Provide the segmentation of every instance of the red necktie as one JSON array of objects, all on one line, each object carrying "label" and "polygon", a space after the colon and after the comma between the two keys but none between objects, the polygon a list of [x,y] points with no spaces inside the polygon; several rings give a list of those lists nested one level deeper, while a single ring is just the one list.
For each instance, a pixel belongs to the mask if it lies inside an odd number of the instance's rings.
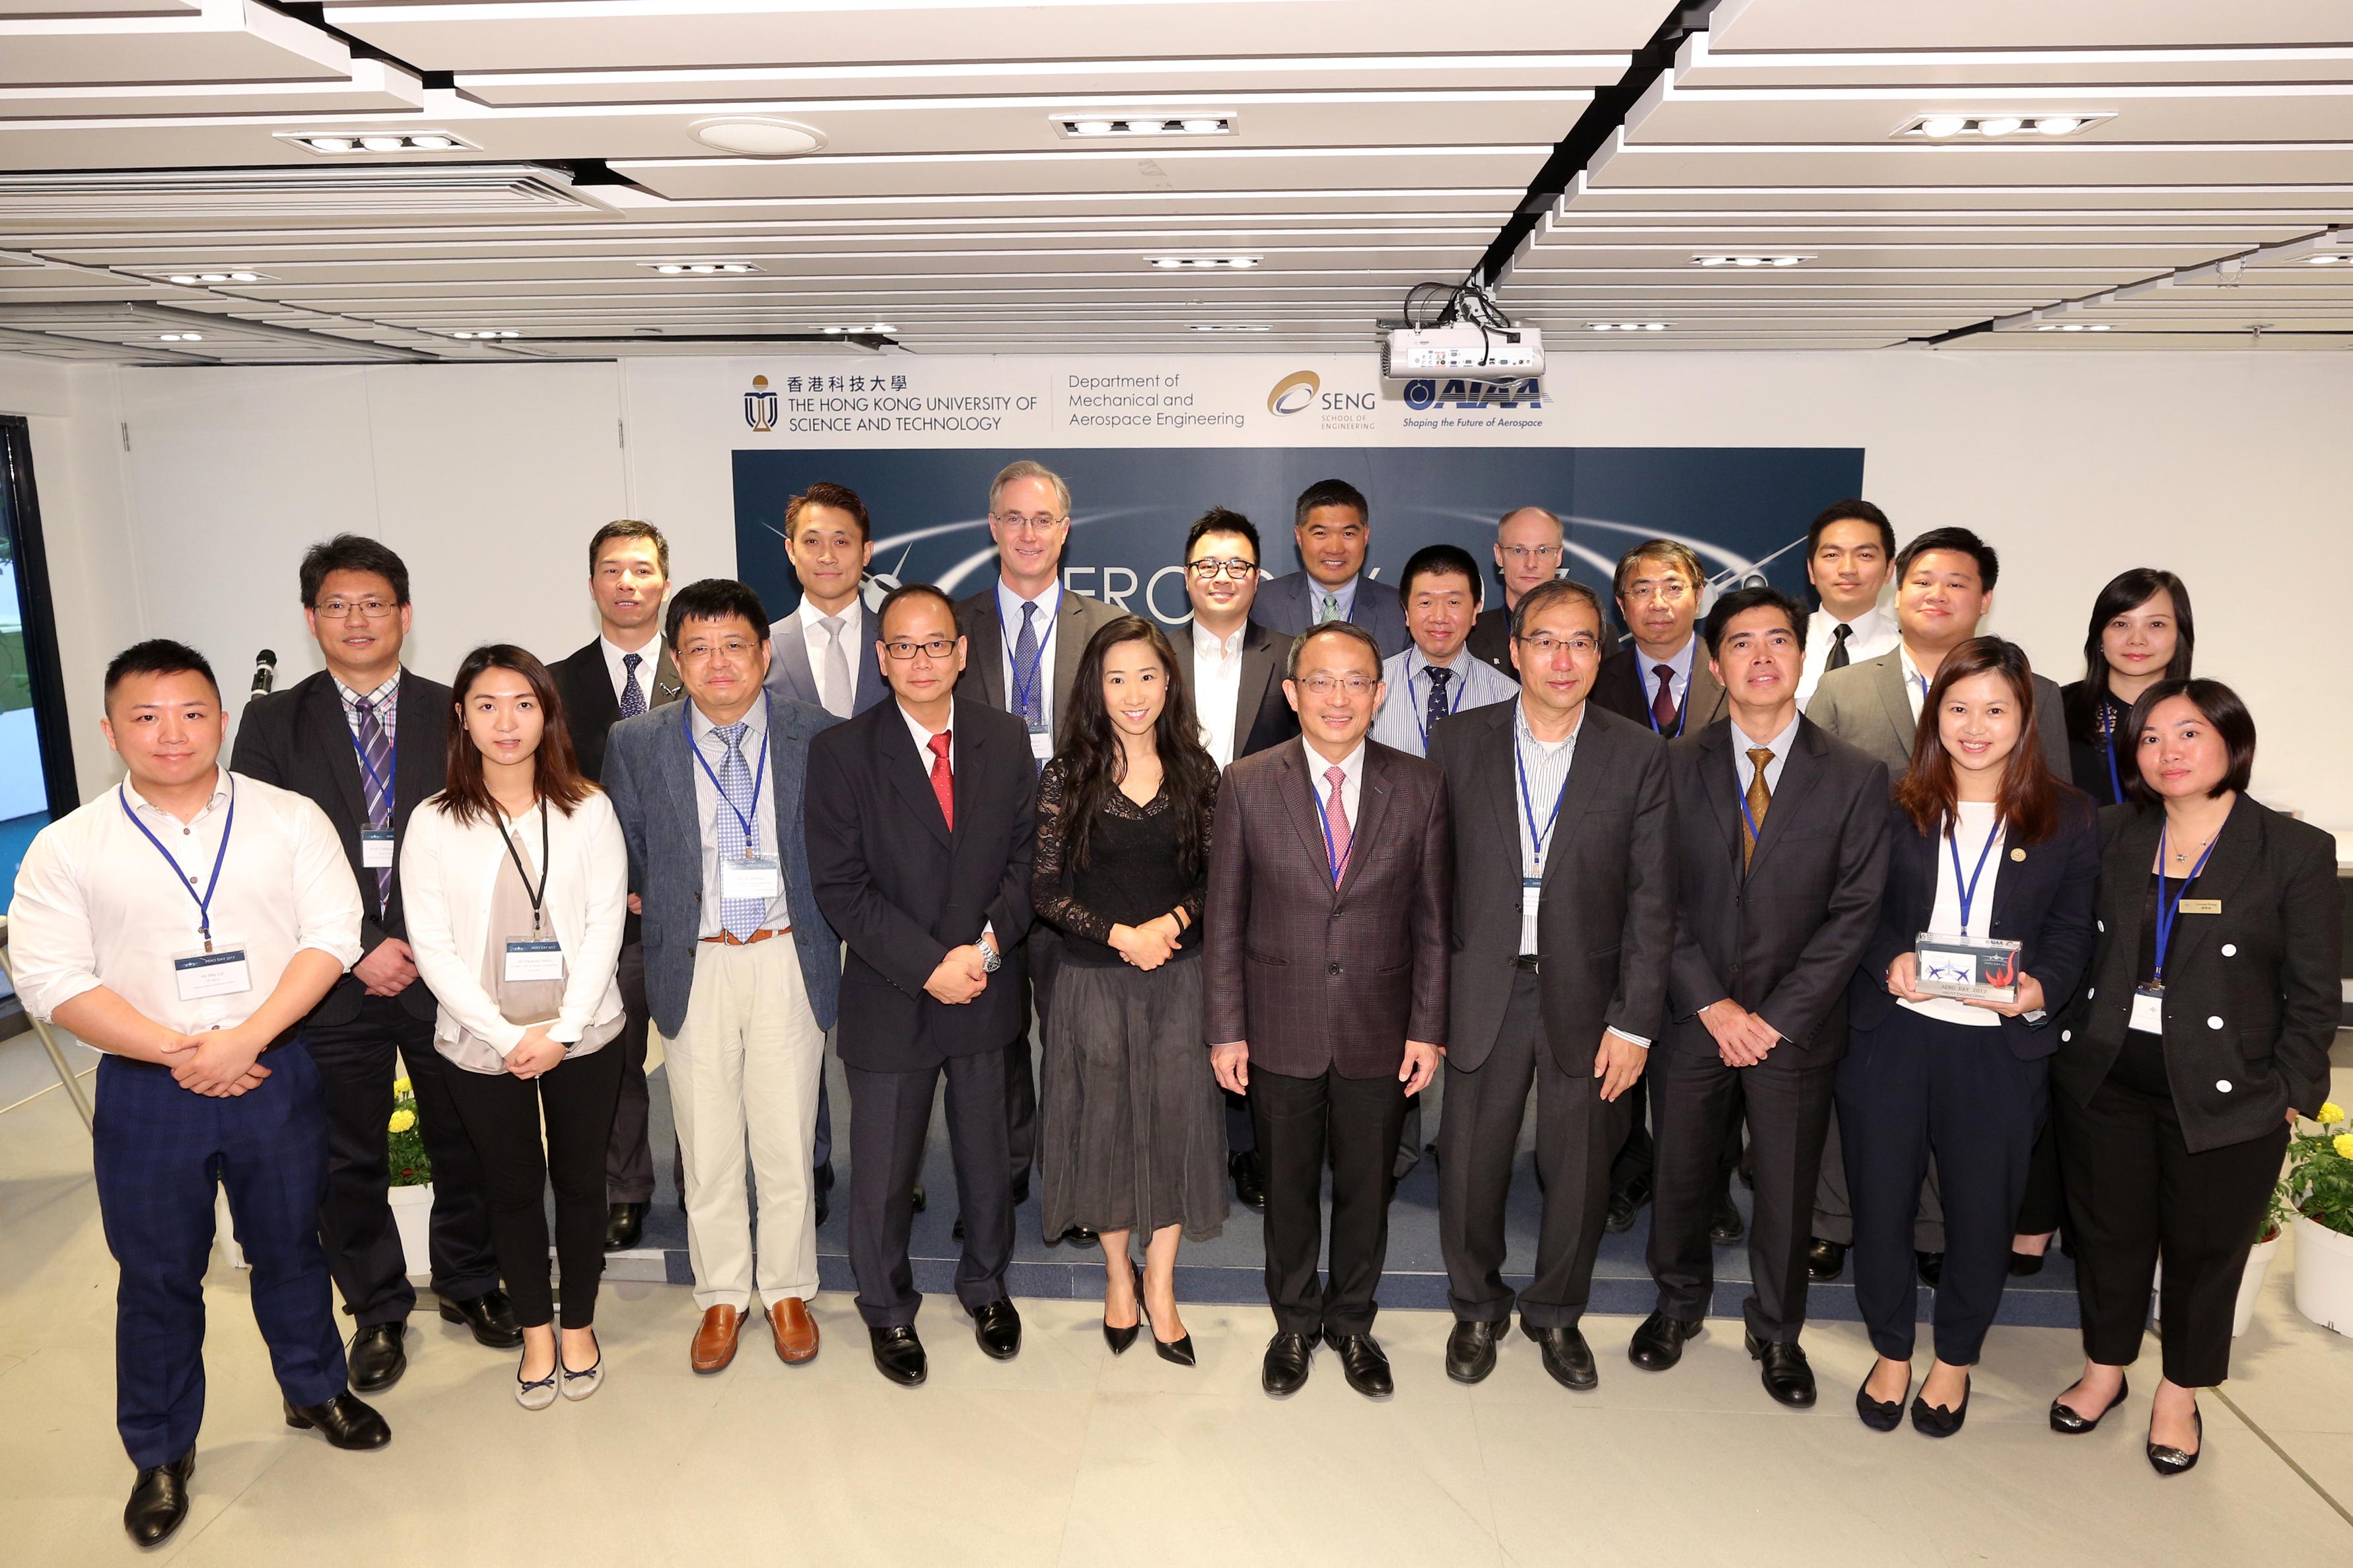
[{"label": "red necktie", "polygon": [[949,758],[952,732],[944,731],[929,737],[927,743],[934,757],[931,769],[931,783],[946,824],[952,832],[954,824],[953,777]]},{"label": "red necktie", "polygon": [[1653,674],[1657,677],[1657,689],[1651,708],[1656,728],[1661,734],[1672,734],[1676,729],[1677,707],[1672,696],[1672,680],[1673,672],[1671,666],[1661,664],[1654,667]]}]

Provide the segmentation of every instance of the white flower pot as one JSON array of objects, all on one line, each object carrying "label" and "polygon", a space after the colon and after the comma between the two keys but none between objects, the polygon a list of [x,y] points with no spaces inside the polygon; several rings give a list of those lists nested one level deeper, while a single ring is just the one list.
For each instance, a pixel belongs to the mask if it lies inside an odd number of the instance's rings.
[{"label": "white flower pot", "polygon": [[[2244,1335],[2261,1294],[2270,1265],[2284,1238],[2283,1234],[2253,1246],[2243,1271],[2234,1308],[2232,1334],[2234,1338]],[[2161,1321],[2162,1258],[2153,1278],[2150,1315],[2152,1322]]]},{"label": "white flower pot", "polygon": [[412,1275],[430,1274],[429,1235],[434,1188],[429,1183],[419,1185],[392,1186],[387,1194],[403,1247],[406,1273]]},{"label": "white flower pot", "polygon": [[2353,1336],[2353,1237],[2337,1233],[2300,1215],[2292,1222],[2296,1238],[2295,1300],[2297,1310],[2310,1321],[2345,1335]]}]

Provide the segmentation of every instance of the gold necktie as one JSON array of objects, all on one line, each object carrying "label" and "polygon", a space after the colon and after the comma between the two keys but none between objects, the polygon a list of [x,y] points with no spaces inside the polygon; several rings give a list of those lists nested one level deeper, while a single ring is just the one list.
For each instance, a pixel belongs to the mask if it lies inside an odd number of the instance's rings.
[{"label": "gold necktie", "polygon": [[1746,793],[1747,819],[1744,825],[1743,867],[1745,876],[1752,863],[1757,841],[1770,805],[1770,793],[1766,783],[1765,771],[1774,755],[1769,748],[1751,748],[1746,752],[1752,763],[1752,778]]}]

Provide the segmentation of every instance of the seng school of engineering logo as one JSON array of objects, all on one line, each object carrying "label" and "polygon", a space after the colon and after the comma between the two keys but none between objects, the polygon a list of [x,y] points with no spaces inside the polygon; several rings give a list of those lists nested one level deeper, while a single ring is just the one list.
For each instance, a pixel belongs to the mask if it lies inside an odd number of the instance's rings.
[{"label": "seng school of engineering logo", "polygon": [[748,428],[756,433],[764,433],[773,430],[779,416],[779,400],[776,393],[770,389],[768,380],[763,374],[753,377],[751,388],[744,395],[744,416]]},{"label": "seng school of engineering logo", "polygon": [[1271,413],[1277,416],[1289,416],[1306,411],[1314,405],[1321,389],[1320,376],[1313,370],[1302,370],[1286,376],[1274,384],[1268,396],[1267,405]]}]

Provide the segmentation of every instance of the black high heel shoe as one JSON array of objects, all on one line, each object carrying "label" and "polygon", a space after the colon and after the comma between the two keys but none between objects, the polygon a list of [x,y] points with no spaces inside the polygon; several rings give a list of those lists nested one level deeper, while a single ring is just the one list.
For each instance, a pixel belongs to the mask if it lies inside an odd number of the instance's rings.
[{"label": "black high heel shoe", "polygon": [[1902,1422],[1905,1404],[1910,1394],[1911,1386],[1908,1366],[1905,1393],[1894,1402],[1880,1402],[1868,1394],[1868,1374],[1863,1385],[1859,1387],[1855,1398],[1857,1415],[1865,1426],[1877,1432],[1893,1432]]},{"label": "black high heel shoe", "polygon": [[2094,1430],[2102,1419],[2124,1402],[2129,1392],[2128,1378],[2121,1379],[2116,1394],[2098,1414],[2087,1417],[2063,1404],[2063,1394],[2054,1399],[2049,1410],[2049,1424],[2052,1431],[2064,1435],[2086,1435]]},{"label": "black high heel shoe", "polygon": [[1114,1355],[1123,1354],[1134,1342],[1145,1321],[1143,1304],[1141,1272],[1135,1274],[1135,1294],[1139,1316],[1137,1323],[1116,1329],[1105,1321],[1103,1325],[1103,1331],[1106,1343]]},{"label": "black high heel shoe", "polygon": [[1911,1418],[1915,1428],[1925,1436],[1942,1438],[1957,1434],[1965,1421],[1971,1391],[1971,1380],[1965,1379],[1964,1394],[1958,1405],[1949,1410],[1927,1404],[1924,1394],[1911,1402]]},{"label": "black high heel shoe", "polygon": [[[1160,1341],[1155,1332],[1153,1342],[1155,1352],[1161,1359],[1187,1367],[1194,1367],[1197,1363],[1189,1332],[1174,1342]],[[1149,1321],[1148,1310],[1143,1308],[1143,1277],[1140,1269],[1135,1279],[1140,1311],[1145,1321]]]},{"label": "black high heel shoe", "polygon": [[2197,1451],[2185,1451],[2149,1441],[2145,1448],[2150,1467],[2162,1478],[2182,1474],[2195,1467],[2202,1452],[2202,1411],[2194,1413],[2193,1418],[2200,1446]]}]

